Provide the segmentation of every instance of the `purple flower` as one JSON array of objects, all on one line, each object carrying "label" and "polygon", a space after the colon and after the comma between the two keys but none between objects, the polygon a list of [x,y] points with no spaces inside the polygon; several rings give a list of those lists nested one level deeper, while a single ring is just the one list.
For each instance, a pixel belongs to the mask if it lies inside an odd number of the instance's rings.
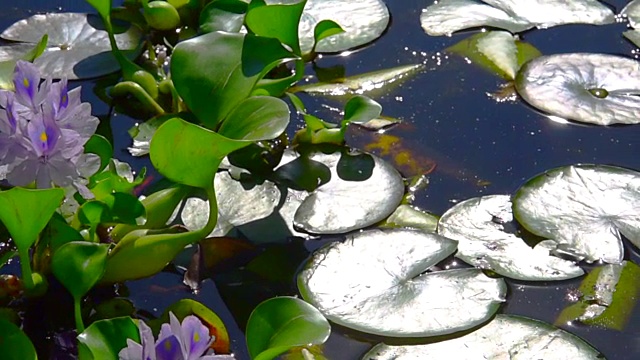
[{"label": "purple flower", "polygon": [[53,84],[50,78],[42,83],[39,71],[32,63],[18,60],[14,73],[15,92],[0,91],[0,107],[5,110],[0,112],[0,166],[6,166],[6,178],[12,185],[19,186],[27,185],[35,181],[38,188],[46,188],[55,185],[64,187],[79,183],[80,178],[92,175],[98,168],[99,158],[92,154],[84,154],[84,145],[94,133],[99,121],[91,115],[91,106],[87,103],[82,103],[80,99],[80,88],[68,91],[66,78]]},{"label": "purple flower", "polygon": [[208,329],[196,316],[190,315],[184,318],[181,324],[172,312],[169,312],[170,324],[163,323],[156,343],[150,329],[143,321],[139,320],[139,325],[141,344],[135,342],[130,339],[127,340],[127,347],[121,350],[119,354],[119,360],[235,360],[234,355],[216,355],[212,354],[206,355],[205,353],[210,351],[209,347],[214,340],[214,337],[210,335]]}]

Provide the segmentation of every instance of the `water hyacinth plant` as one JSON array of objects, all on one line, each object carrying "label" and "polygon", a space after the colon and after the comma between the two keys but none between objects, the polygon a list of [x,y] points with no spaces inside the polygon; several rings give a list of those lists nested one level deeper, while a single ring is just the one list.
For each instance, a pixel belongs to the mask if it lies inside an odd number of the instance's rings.
[{"label": "water hyacinth plant", "polygon": [[[40,71],[31,63],[21,60],[16,63],[13,80],[15,91],[0,90],[0,106],[5,111],[0,111],[0,154],[4,168],[2,175],[13,186],[27,186],[35,181],[37,188],[64,187],[75,185],[80,186],[79,178],[87,178],[98,170],[99,156],[92,154],[84,154],[84,145],[94,133],[98,125],[98,119],[91,115],[91,104],[81,102],[79,87],[69,91],[66,79],[53,83],[50,77],[42,83]],[[84,195],[90,194],[84,191]]]},{"label": "water hyacinth plant", "polygon": [[210,347],[216,337],[209,335],[209,330],[195,315],[186,316],[181,323],[172,312],[169,312],[170,323],[163,323],[157,341],[155,341],[150,327],[142,320],[138,321],[141,344],[127,338],[127,347],[119,351],[119,360],[125,360],[231,360],[236,358],[231,355],[215,355]]}]

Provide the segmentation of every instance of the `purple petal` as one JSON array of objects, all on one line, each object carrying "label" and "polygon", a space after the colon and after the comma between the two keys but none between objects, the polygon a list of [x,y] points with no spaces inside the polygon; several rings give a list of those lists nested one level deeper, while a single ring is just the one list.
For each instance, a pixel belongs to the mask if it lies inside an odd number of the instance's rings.
[{"label": "purple petal", "polygon": [[141,342],[142,344],[142,356],[138,359],[151,360],[156,360],[155,345],[154,337],[152,331],[148,325],[142,320],[138,320],[138,324]]},{"label": "purple petal", "polygon": [[60,129],[58,127],[52,120],[47,117],[43,117],[42,114],[38,114],[35,118],[30,121],[27,126],[27,131],[29,139],[34,150],[38,157],[47,156],[53,153],[61,135]]},{"label": "purple petal", "polygon": [[16,186],[26,186],[32,183],[36,178],[39,168],[41,164],[38,159],[34,158],[28,158],[16,164],[7,175],[7,179],[10,184]]},{"label": "purple petal", "polygon": [[200,360],[236,360],[236,358],[232,355],[205,355],[200,358]]},{"label": "purple petal", "polygon": [[189,315],[183,319],[181,335],[183,343],[186,347],[187,353],[187,359],[190,360],[199,359],[209,347],[213,340],[209,333],[209,331],[207,327],[203,325],[199,318],[193,315]]},{"label": "purple petal", "polygon": [[[60,153],[56,153],[54,156],[50,157],[42,168],[47,170],[50,181],[59,186],[64,187],[72,185],[75,179],[77,179],[79,175],[75,164],[70,160],[63,157]],[[47,185],[40,186],[40,183],[36,182],[39,188],[48,187]],[[41,176],[38,173],[38,178]]]},{"label": "purple petal", "polygon": [[35,110],[41,103],[37,103],[38,99],[38,89],[41,78],[40,77],[40,73],[36,66],[29,62],[20,60],[16,63],[13,80],[18,101],[27,106]]},{"label": "purple petal", "polygon": [[178,338],[174,335],[164,338],[161,340],[159,339],[155,346],[156,356],[156,360],[184,360],[184,359]]},{"label": "purple petal", "polygon": [[78,133],[72,130],[65,129],[61,129],[61,136],[59,140],[59,148],[65,158],[70,159],[76,158],[84,152],[84,143],[78,134]]},{"label": "purple petal", "polygon": [[118,354],[119,360],[139,360],[144,359],[143,354],[143,349],[142,345],[130,339],[127,339],[127,347],[122,349]]},{"label": "purple petal", "polygon": [[91,115],[91,105],[88,103],[82,103],[77,106],[68,109],[62,118],[58,118],[57,123],[61,128],[76,131],[79,135],[83,145],[95,132],[99,123],[99,119]]}]

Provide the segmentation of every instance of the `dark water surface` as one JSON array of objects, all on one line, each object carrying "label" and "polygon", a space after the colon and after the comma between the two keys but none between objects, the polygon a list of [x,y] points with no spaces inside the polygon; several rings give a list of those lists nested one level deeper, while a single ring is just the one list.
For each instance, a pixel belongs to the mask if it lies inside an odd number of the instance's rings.
[{"label": "dark water surface", "polygon": [[[390,93],[376,98],[383,106],[383,114],[404,120],[406,124],[389,132],[402,138],[409,149],[422,158],[438,163],[428,187],[417,194],[416,205],[440,215],[458,201],[486,194],[511,194],[526,180],[550,168],[577,163],[600,163],[640,169],[640,125],[603,127],[556,123],[521,102],[498,102],[487,95],[498,90],[503,80],[459,58],[444,55],[441,50],[471,35],[466,33],[448,37],[429,37],[420,28],[419,17],[422,9],[431,4],[431,0],[386,0],[393,20],[386,34],[374,43],[348,56],[326,56],[316,62],[323,67],[342,64],[350,75],[406,64],[425,63],[428,69]],[[242,339],[243,319],[236,325],[221,298],[240,320],[246,317],[246,308],[269,296],[295,294],[295,287],[266,290],[255,284],[259,290],[251,300],[252,291],[239,291],[239,283],[224,277],[216,278],[220,293],[211,280],[205,282],[201,293],[195,296],[182,285],[180,275],[164,273],[153,278],[129,283],[132,299],[136,306],[157,315],[179,298],[192,297],[204,303],[220,315],[228,326],[238,358],[247,358]],[[627,24],[614,24],[605,26],[573,25],[525,32],[521,38],[537,47],[544,54],[579,52],[599,52],[631,56],[635,47],[621,37]],[[529,283],[509,281],[509,297],[501,312],[528,316],[552,323],[568,302],[565,298],[567,291],[578,287],[580,280],[548,283]],[[624,332],[566,325],[564,328],[586,339],[610,360],[640,359],[640,313],[635,311]],[[93,11],[82,1],[37,1],[5,2],[0,17],[0,28],[4,29],[12,23],[35,13],[50,11]],[[329,359],[356,359],[371,346],[365,336],[334,327],[334,332],[323,349]],[[114,127],[116,156],[125,161],[133,161],[125,149],[131,143],[126,131],[135,121],[123,115],[116,115],[111,120]],[[333,109],[343,107],[339,100],[300,95],[308,108],[331,121],[341,116]],[[92,102],[94,115],[107,115],[109,107],[92,96],[89,82],[83,90],[83,100]],[[627,243],[627,258],[638,263],[638,251]],[[627,1],[605,1],[619,13]],[[138,167],[149,162],[135,160]],[[318,244],[306,244],[306,248],[315,248]],[[294,123],[292,129],[302,126],[301,122]]]}]

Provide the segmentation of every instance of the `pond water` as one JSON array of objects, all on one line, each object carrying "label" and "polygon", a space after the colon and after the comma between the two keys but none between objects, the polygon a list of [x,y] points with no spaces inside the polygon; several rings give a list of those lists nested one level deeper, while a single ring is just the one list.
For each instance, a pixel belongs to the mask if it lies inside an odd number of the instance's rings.
[{"label": "pond water", "polygon": [[[609,164],[640,170],[639,150],[640,126],[590,126],[554,122],[519,100],[500,102],[487,95],[499,90],[503,80],[455,56],[445,54],[441,51],[467,37],[470,33],[457,34],[451,37],[429,37],[420,26],[419,18],[422,9],[431,4],[429,0],[386,0],[393,19],[386,33],[374,43],[347,55],[324,56],[315,63],[321,67],[344,65],[347,76],[405,64],[425,63],[427,70],[404,83],[392,92],[375,97],[383,106],[383,114],[404,120],[403,124],[386,133],[402,138],[402,146],[424,162],[434,162],[438,165],[429,176],[429,186],[417,193],[415,204],[435,214],[441,214],[457,202],[480,195],[513,193],[524,181],[550,168],[577,163]],[[262,300],[275,295],[296,294],[294,282],[270,282],[263,279],[246,279],[240,270],[217,275],[205,281],[200,292],[194,295],[183,284],[181,274],[165,272],[152,278],[128,283],[129,292],[135,306],[153,315],[159,315],[165,307],[181,297],[194,298],[208,306],[224,319],[233,340],[232,347],[239,359],[248,358],[243,341],[242,330],[251,309]],[[627,24],[614,24],[605,26],[573,25],[525,32],[520,37],[536,47],[544,54],[579,52],[597,52],[632,56],[636,48],[621,36]],[[509,282],[509,298],[500,312],[523,315],[553,323],[559,313],[569,302],[565,299],[567,292],[579,286],[579,280],[548,283]],[[563,327],[588,341],[609,359],[640,359],[639,325],[640,313],[635,310],[624,332],[587,327],[567,326]],[[54,11],[93,12],[91,8],[81,0],[69,1],[40,0],[8,5],[0,15],[0,28],[5,28],[16,21],[36,13]],[[334,326],[330,340],[324,346],[324,354],[330,359],[356,359],[378,340]],[[140,167],[149,165],[148,160],[132,158],[125,149],[131,142],[126,130],[137,121],[120,114],[110,114],[117,157]],[[341,100],[301,94],[302,99],[310,110],[330,120],[341,118],[335,108],[342,108]],[[289,262],[291,271],[295,270],[309,252],[320,244],[294,242],[284,247],[280,255]],[[83,100],[92,102],[94,115],[109,117],[110,108],[91,93],[91,82],[84,82]],[[361,147],[374,139],[356,133],[349,141]],[[627,243],[627,259],[638,263],[639,257],[636,249]],[[627,2],[620,1],[603,1],[618,12]],[[303,124],[299,119],[292,122],[291,133]]]}]

